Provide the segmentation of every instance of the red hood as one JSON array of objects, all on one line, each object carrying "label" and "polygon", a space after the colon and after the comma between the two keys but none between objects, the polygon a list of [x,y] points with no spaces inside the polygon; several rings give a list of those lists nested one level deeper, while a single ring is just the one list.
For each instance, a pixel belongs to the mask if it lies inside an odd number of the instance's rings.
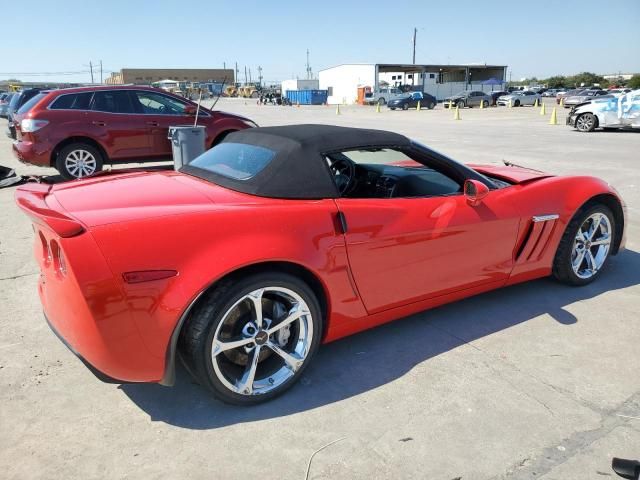
[{"label": "red hood", "polygon": [[501,165],[480,165],[471,164],[467,165],[480,173],[495,177],[516,184],[526,183],[527,182],[544,178],[553,177],[554,175],[547,173],[521,167]]}]

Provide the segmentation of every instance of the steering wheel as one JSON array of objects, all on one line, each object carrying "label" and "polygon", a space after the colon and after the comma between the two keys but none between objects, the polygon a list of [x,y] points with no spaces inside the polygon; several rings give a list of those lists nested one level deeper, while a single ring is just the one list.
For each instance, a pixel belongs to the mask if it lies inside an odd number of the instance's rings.
[{"label": "steering wheel", "polygon": [[330,163],[329,167],[334,176],[334,180],[341,196],[343,196],[352,190],[355,185],[356,173],[356,168],[355,163],[344,155],[337,156],[339,157],[330,156],[329,159]]}]

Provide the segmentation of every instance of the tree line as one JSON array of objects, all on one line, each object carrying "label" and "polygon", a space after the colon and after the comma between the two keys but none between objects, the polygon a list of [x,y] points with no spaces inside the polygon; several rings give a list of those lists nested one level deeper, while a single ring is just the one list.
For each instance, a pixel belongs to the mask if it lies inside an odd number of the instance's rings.
[{"label": "tree line", "polygon": [[634,89],[640,89],[640,74],[634,75],[631,79],[627,80],[618,79],[612,80],[608,80],[601,76],[590,72],[583,72],[578,74],[569,76],[557,75],[544,79],[539,79],[535,77],[530,78],[517,82],[511,82],[515,85],[519,85],[542,84],[547,86],[547,88],[559,88],[587,86],[598,85],[602,88],[606,88],[611,86],[626,87]]}]

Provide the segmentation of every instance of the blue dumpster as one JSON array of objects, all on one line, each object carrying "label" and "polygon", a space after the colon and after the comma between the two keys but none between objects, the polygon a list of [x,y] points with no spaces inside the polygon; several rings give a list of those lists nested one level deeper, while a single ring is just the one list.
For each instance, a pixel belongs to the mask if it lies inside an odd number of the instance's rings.
[{"label": "blue dumpster", "polygon": [[328,90],[287,90],[286,96],[293,104],[310,105],[322,105],[327,102]]}]

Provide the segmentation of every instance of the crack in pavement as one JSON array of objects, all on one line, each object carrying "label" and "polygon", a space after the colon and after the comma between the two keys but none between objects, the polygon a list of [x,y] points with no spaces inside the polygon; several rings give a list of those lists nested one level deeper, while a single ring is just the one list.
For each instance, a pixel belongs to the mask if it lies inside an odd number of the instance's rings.
[{"label": "crack in pavement", "polygon": [[18,275],[8,277],[0,278],[0,281],[7,280],[11,280],[29,276],[37,275],[41,272],[32,272],[34,273],[29,273]]},{"label": "crack in pavement", "polygon": [[[503,474],[492,478],[491,480],[530,480],[537,479],[563,464],[576,455],[582,453],[595,442],[608,434],[616,428],[623,426],[632,426],[633,420],[624,415],[618,415],[618,412],[637,411],[640,407],[640,390],[630,397],[618,407],[606,412],[598,428],[580,432],[575,432],[567,438],[559,442],[562,448],[557,445],[546,447],[536,455],[530,455],[523,461],[519,461],[511,467]],[[531,458],[536,458],[532,462]]]}]

